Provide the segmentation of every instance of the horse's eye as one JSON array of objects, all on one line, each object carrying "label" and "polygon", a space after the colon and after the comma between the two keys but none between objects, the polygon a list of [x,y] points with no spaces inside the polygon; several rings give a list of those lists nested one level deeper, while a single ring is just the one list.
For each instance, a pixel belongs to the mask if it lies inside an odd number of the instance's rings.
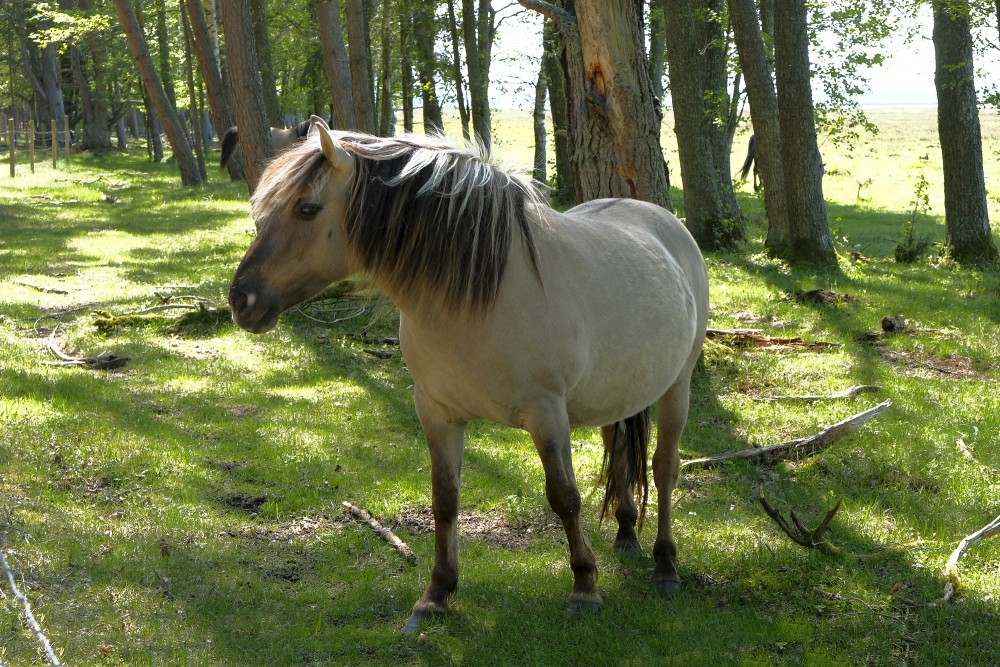
[{"label": "horse's eye", "polygon": [[298,207],[297,212],[299,216],[306,219],[310,219],[316,216],[321,211],[322,207],[321,205],[310,203],[305,203]]}]

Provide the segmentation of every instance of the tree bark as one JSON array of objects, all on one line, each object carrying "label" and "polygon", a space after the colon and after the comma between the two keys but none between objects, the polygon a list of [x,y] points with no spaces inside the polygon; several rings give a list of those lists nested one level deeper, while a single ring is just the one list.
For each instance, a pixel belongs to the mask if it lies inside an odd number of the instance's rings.
[{"label": "tree bark", "polygon": [[973,45],[969,16],[970,7],[967,0],[934,0],[933,40],[935,49],[935,84],[938,102],[938,129],[942,153],[946,229],[945,250],[962,265],[996,264],[999,252],[993,239],[989,222],[984,173],[982,142],[974,78]]},{"label": "tree bark", "polygon": [[320,41],[328,82],[333,103],[334,127],[344,130],[356,129],[351,75],[341,20],[341,0],[320,0],[317,4],[317,15]]},{"label": "tree bark", "polygon": [[355,122],[359,131],[370,133],[374,133],[375,129],[374,92],[371,72],[370,51],[367,35],[369,27],[369,19],[363,6],[364,0],[346,0],[349,59],[352,87]]},{"label": "tree bark", "polygon": [[[414,20],[413,8],[404,3],[400,11],[400,87],[402,94],[403,129],[404,133],[412,133],[414,126],[414,117],[413,96],[415,81],[412,57],[415,50],[412,44],[411,24]],[[418,32],[422,33],[427,29],[422,25]]]},{"label": "tree bark", "polygon": [[454,0],[448,0],[449,25],[452,49],[452,73],[456,90],[456,101],[459,111],[464,139],[470,139],[470,111],[466,102],[464,93],[465,85],[462,74],[460,50],[460,42]]},{"label": "tree bark", "polygon": [[[235,124],[226,88],[223,82],[218,55],[211,28],[206,15],[206,7],[201,0],[184,0],[191,26],[192,37],[198,58],[200,72],[204,80],[213,122],[217,132],[221,133]],[[228,168],[231,180],[242,180],[246,178],[242,154],[236,154],[229,161]]]},{"label": "tree bark", "polygon": [[489,101],[489,67],[491,47],[495,29],[494,22],[494,13],[489,0],[479,0],[477,16],[475,0],[462,0],[463,13],[462,22],[471,106],[472,131],[488,149],[491,144],[491,113]]},{"label": "tree bark", "polygon": [[271,127],[284,127],[280,110],[271,51],[265,0],[251,0],[250,5],[253,29],[254,41],[262,86],[263,99],[265,106],[266,116]]},{"label": "tree bark", "polygon": [[203,125],[200,121],[202,114],[202,110],[198,102],[194,77],[192,36],[190,22],[185,6],[185,0],[178,0],[181,16],[183,30],[186,83],[188,88],[190,125],[192,134],[195,154],[201,178],[206,181],[207,177],[204,155],[205,143],[203,133]]},{"label": "tree bark", "polygon": [[378,127],[380,136],[394,136],[392,88],[392,65],[391,61],[392,49],[391,31],[392,5],[391,0],[382,0],[381,53],[379,84],[379,120]]},{"label": "tree bark", "polygon": [[790,222],[785,191],[785,179],[780,147],[781,139],[777,107],[777,99],[770,72],[764,41],[753,0],[729,0],[730,15],[741,68],[746,82],[751,117],[757,144],[757,153],[762,179],[765,184],[764,193],[765,209],[768,221],[767,248],[779,245],[779,239],[790,238]]},{"label": "tree bark", "polygon": [[172,107],[176,110],[176,92],[173,84],[172,69],[170,54],[170,46],[167,27],[165,0],[155,0],[156,35],[157,51],[159,62],[159,72],[163,87]]},{"label": "tree bark", "polygon": [[[436,57],[434,47],[437,38],[434,17],[434,3],[423,0],[412,4],[412,8],[414,24],[418,27],[415,44],[417,56],[417,65],[423,109],[423,122],[425,134],[443,131],[443,116],[435,85]],[[460,105],[465,103],[459,90]]]},{"label": "tree bark", "polygon": [[554,198],[558,203],[568,204],[574,200],[572,169],[572,156],[569,138],[566,97],[565,73],[562,65],[563,55],[562,45],[553,21],[546,21],[543,30],[543,64],[545,71],[555,155],[555,172],[553,180]]},{"label": "tree bark", "polygon": [[663,3],[650,2],[648,23],[649,27],[649,35],[648,72],[653,91],[654,98],[659,100],[661,109],[665,92],[664,85],[664,76],[666,72],[666,39]]},{"label": "tree bark", "polygon": [[115,0],[115,6],[122,28],[126,35],[130,48],[139,68],[143,83],[153,106],[162,123],[170,141],[183,185],[199,185],[202,181],[198,167],[179,120],[164,90],[150,56],[148,48],[132,7],[130,0]]},{"label": "tree bark", "polygon": [[774,245],[767,246],[773,253],[791,263],[836,263],[836,257],[827,219],[822,187],[823,165],[817,143],[810,79],[807,5],[804,0],[792,0],[782,4],[782,12],[776,12],[774,42],[778,111],[781,130],[781,154],[786,175],[795,175],[785,180],[790,223],[789,237],[769,239]]},{"label": "tree bark", "polygon": [[545,67],[543,62],[540,66],[535,88],[535,98],[533,114],[534,140],[533,179],[541,183],[546,183],[546,149],[547,139],[545,119],[546,87]]},{"label": "tree bark", "polygon": [[[684,193],[685,224],[703,249],[716,249],[729,246],[742,235],[742,227],[729,176],[729,151],[725,155],[725,167],[718,164],[717,137],[720,131],[715,109],[707,108],[707,101],[719,93],[714,88],[718,76],[712,69],[714,35],[709,28],[701,26],[710,3],[687,0],[663,0],[669,78]],[[722,63],[723,83],[726,68]]]},{"label": "tree bark", "polygon": [[229,66],[236,124],[239,129],[239,141],[243,155],[248,185],[251,195],[255,190],[266,163],[274,154],[267,120],[265,116],[262,87],[253,36],[252,19],[248,4],[240,0],[219,0],[217,7],[224,29],[226,58]]}]

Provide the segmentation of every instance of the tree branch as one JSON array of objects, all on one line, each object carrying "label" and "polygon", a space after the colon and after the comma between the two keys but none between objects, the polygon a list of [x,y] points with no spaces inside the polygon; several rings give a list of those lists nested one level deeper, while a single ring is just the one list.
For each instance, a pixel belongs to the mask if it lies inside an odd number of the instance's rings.
[{"label": "tree branch", "polygon": [[681,463],[680,469],[691,468],[710,468],[734,461],[747,461],[769,465],[781,461],[804,455],[810,455],[826,447],[854,431],[865,423],[887,411],[892,404],[891,398],[881,404],[848,418],[829,427],[812,436],[759,448],[747,449],[711,457],[688,460]]},{"label": "tree branch", "polygon": [[0,563],[3,567],[9,584],[15,597],[22,607],[26,621],[32,631],[35,635],[45,654],[52,667],[61,667],[61,663],[52,648],[50,643],[33,615],[30,605],[25,594],[17,587],[13,573],[1,549],[0,552]]},{"label": "tree branch", "polygon": [[865,392],[873,392],[881,390],[881,387],[873,385],[858,385],[836,394],[826,396],[820,395],[786,396],[778,396],[756,397],[752,400],[763,401],[796,401],[811,402],[827,400],[853,399]]},{"label": "tree branch", "polygon": [[533,10],[552,20],[555,24],[561,27],[568,25],[576,25],[576,18],[570,13],[563,9],[543,0],[517,0],[525,8]]},{"label": "tree branch", "polygon": [[945,575],[947,579],[944,590],[944,595],[941,601],[949,601],[953,596],[958,583],[958,561],[964,555],[966,551],[980,541],[995,534],[1000,533],[1000,516],[997,516],[993,521],[974,533],[962,539],[949,558],[945,566]]},{"label": "tree branch", "polygon": [[350,512],[352,516],[365,523],[380,537],[387,542],[402,556],[411,562],[416,563],[416,556],[409,546],[401,540],[389,529],[383,526],[365,510],[354,505],[346,500],[341,503]]},{"label": "tree branch", "polygon": [[833,518],[838,511],[842,503],[842,499],[838,499],[837,503],[828,511],[816,529],[810,530],[800,521],[794,511],[790,511],[790,517],[795,525],[794,529],[789,525],[780,512],[771,506],[764,495],[763,487],[759,493],[758,499],[766,514],[774,520],[784,533],[796,543],[808,548],[818,548],[831,554],[839,554],[843,552],[827,540],[823,539],[823,535],[828,531]]}]

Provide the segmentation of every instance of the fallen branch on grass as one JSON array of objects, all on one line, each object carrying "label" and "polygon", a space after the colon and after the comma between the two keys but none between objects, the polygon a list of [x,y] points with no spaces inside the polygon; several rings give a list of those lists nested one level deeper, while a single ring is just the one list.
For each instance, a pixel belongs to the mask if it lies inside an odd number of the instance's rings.
[{"label": "fallen branch on grass", "polygon": [[712,457],[688,460],[681,463],[680,469],[691,468],[710,468],[734,461],[748,461],[768,465],[781,461],[815,453],[852,432],[865,423],[887,411],[892,404],[891,398],[883,403],[828,427],[815,435],[765,447],[743,450]]},{"label": "fallen branch on grass", "polygon": [[750,347],[769,350],[802,349],[821,349],[831,347],[837,347],[837,344],[821,341],[805,341],[798,337],[776,337],[765,335],[756,330],[743,329],[731,330],[709,328],[705,333],[710,340],[715,340],[741,347]]},{"label": "fallen branch on grass", "polygon": [[365,523],[380,537],[387,542],[403,557],[412,562],[416,563],[416,556],[407,544],[398,538],[392,531],[381,524],[375,519],[365,510],[354,505],[347,501],[343,501],[343,506],[348,509],[352,516]]},{"label": "fallen branch on grass", "polygon": [[993,521],[974,533],[962,539],[947,561],[945,568],[946,583],[944,589],[944,596],[938,601],[943,602],[950,601],[954,594],[959,581],[958,570],[958,562],[968,549],[980,541],[995,534],[1000,533],[1000,516],[997,516]]},{"label": "fallen branch on grass", "polygon": [[798,518],[794,511],[790,511],[790,518],[794,524],[794,528],[788,524],[780,512],[771,506],[764,495],[763,487],[761,488],[758,499],[764,510],[790,538],[798,544],[808,548],[817,548],[832,554],[839,554],[843,551],[823,538],[823,536],[827,531],[833,518],[841,506],[842,499],[838,499],[837,503],[828,511],[819,525],[813,530],[806,528]]},{"label": "fallen branch on grass", "polygon": [[125,365],[131,358],[126,356],[118,356],[110,353],[104,352],[92,357],[74,357],[66,354],[57,347],[54,338],[58,327],[58,323],[53,329],[48,338],[47,347],[52,354],[60,360],[53,365],[62,366],[83,366],[97,370],[111,370]]},{"label": "fallen branch on grass", "polygon": [[63,289],[46,287],[34,284],[23,280],[14,279],[10,282],[43,292],[47,293],[65,295],[70,293],[68,291]]},{"label": "fallen branch on grass", "polygon": [[836,394],[826,396],[820,395],[778,396],[757,397],[752,400],[765,401],[796,401],[811,402],[827,400],[853,399],[865,392],[873,392],[881,390],[881,387],[873,385],[858,385]]},{"label": "fallen branch on grass", "polygon": [[18,588],[12,571],[2,551],[0,551],[0,563],[3,567],[9,584],[16,600],[21,604],[25,619],[29,627],[35,635],[45,654],[50,664],[54,667],[61,667],[61,663],[51,647],[51,645],[34,616],[26,595]]}]

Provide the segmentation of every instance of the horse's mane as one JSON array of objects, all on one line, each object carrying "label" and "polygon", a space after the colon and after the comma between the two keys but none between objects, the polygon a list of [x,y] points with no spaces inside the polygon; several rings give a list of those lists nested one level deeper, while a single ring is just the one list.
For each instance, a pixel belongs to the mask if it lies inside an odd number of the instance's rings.
[{"label": "horse's mane", "polygon": [[[529,178],[515,175],[500,167],[480,144],[457,147],[441,137],[408,136],[385,138],[358,133],[332,132],[341,146],[355,158],[355,174],[346,214],[346,229],[351,256],[368,275],[389,289],[433,290],[447,309],[485,313],[495,301],[506,266],[515,230],[519,232],[537,276],[537,255],[531,229],[545,200]],[[329,174],[316,135],[280,155],[266,172],[253,197],[254,217],[260,222],[277,207],[292,200],[304,188],[320,188]]]}]

